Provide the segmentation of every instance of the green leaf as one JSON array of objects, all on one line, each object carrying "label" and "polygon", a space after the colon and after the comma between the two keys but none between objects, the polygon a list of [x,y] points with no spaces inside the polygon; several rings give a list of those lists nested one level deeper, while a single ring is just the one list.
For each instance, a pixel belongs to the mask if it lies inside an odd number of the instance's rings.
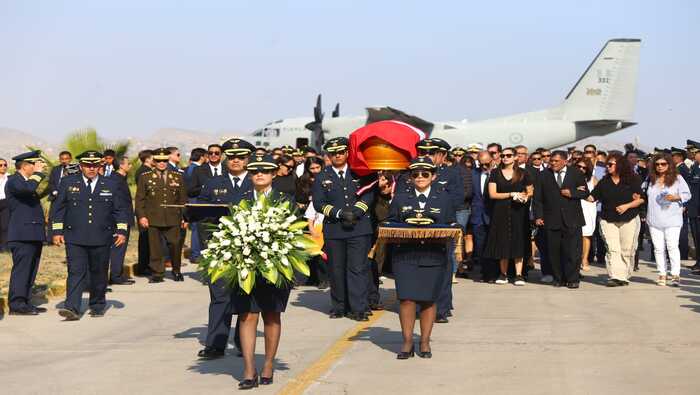
[{"label": "green leaf", "polygon": [[277,266],[278,269],[282,274],[288,281],[292,281],[293,279],[293,270],[291,264],[289,265],[291,266],[285,266],[284,264],[280,263]]},{"label": "green leaf", "polygon": [[252,290],[255,283],[255,276],[256,272],[254,271],[249,271],[248,275],[245,279],[241,279],[240,272],[238,276],[239,278],[239,285],[242,290],[247,294],[250,294]]},{"label": "green leaf", "polygon": [[310,270],[308,265],[302,260],[293,255],[288,255],[288,259],[290,262],[292,267],[298,272],[299,272],[305,276],[310,276]]},{"label": "green leaf", "polygon": [[291,231],[301,230],[306,228],[308,226],[308,222],[302,221],[298,221],[290,226],[288,229]]},{"label": "green leaf", "polygon": [[277,268],[273,265],[274,266],[268,269],[269,270],[263,271],[261,272],[264,278],[268,280],[270,283],[275,284],[277,283],[279,275]]}]

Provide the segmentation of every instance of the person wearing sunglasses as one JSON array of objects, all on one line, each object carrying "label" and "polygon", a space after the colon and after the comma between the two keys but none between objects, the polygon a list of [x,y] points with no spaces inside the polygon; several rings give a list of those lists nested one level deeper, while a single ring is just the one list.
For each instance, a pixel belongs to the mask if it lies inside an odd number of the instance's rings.
[{"label": "person wearing sunglasses", "polygon": [[[581,203],[585,224],[582,229],[582,250],[580,268],[584,271],[589,271],[589,254],[591,250],[591,240],[596,227],[597,208],[597,204],[589,201],[585,199],[581,199]],[[576,168],[583,174],[586,180],[586,184],[589,191],[593,190],[597,184],[597,179],[593,174],[593,163],[587,157],[575,163]]]},{"label": "person wearing sunglasses", "polygon": [[597,201],[601,203],[600,222],[600,231],[606,245],[606,267],[609,279],[606,286],[613,287],[629,285],[629,280],[634,267],[634,262],[641,222],[639,217],[640,207],[644,202],[644,193],[641,187],[641,179],[634,171],[632,166],[625,156],[618,152],[612,152],[608,155],[606,165],[607,173],[598,183],[587,200],[592,201]]},{"label": "person wearing sunglasses", "polygon": [[499,165],[500,165],[502,148],[501,144],[495,143],[490,143],[487,147],[487,151],[491,154],[492,160],[492,164],[494,168]]},{"label": "person wearing sunglasses", "polygon": [[533,187],[533,181],[527,173],[515,164],[515,148],[504,148],[501,154],[501,164],[491,172],[488,184],[488,194],[493,203],[489,233],[484,253],[486,257],[499,261],[500,274],[495,283],[500,284],[508,284],[507,272],[509,260],[514,260],[515,270],[514,285],[520,286],[525,285],[525,280],[522,275],[523,263],[527,248],[526,243],[530,243],[529,222],[528,216],[529,206],[528,201],[532,195]]},{"label": "person wearing sunglasses", "polygon": [[323,146],[332,165],[325,167],[315,179],[312,189],[312,203],[316,211],[324,215],[323,229],[324,241],[324,251],[328,257],[328,266],[330,281],[331,310],[328,318],[337,319],[345,316],[358,321],[368,321],[369,302],[368,297],[368,287],[370,279],[369,266],[367,255],[371,247],[371,240],[374,232],[369,212],[374,203],[374,190],[360,191],[360,178],[348,167],[348,139],[344,137],[337,137],[330,140]]},{"label": "person wearing sunglasses", "polygon": [[671,286],[680,286],[681,253],[679,247],[679,238],[683,224],[684,204],[691,199],[691,193],[688,185],[678,170],[673,164],[671,156],[667,154],[657,154],[652,158],[649,176],[649,185],[647,189],[647,221],[654,248],[655,259],[657,266],[658,273],[657,285],[662,286],[667,285],[666,251],[667,251],[670,264]]},{"label": "person wearing sunglasses", "polygon": [[[243,361],[243,378],[239,384],[239,389],[249,389],[262,385],[273,385],[274,363],[281,336],[281,313],[286,310],[291,288],[287,287],[279,287],[263,278],[258,278],[250,294],[234,291],[232,295],[233,310],[238,314],[238,323]],[[273,185],[273,180],[279,167],[276,160],[270,155],[252,157],[246,167],[252,187],[244,193],[243,198],[252,203],[264,195],[266,199],[275,202],[289,202],[294,208],[294,201],[293,196],[278,190]],[[263,320],[265,350],[264,361],[258,377],[255,356],[257,329],[260,316]]]},{"label": "person wearing sunglasses", "polygon": [[[397,297],[400,302],[399,315],[403,338],[403,343],[396,359],[407,359],[415,356],[415,346],[413,340],[416,317],[416,304],[420,306],[420,326],[421,332],[418,356],[422,358],[431,358],[430,336],[438,314],[436,302],[444,290],[444,278],[453,271],[447,255],[455,251],[442,243],[432,243],[421,241],[393,245],[392,256],[392,266],[395,276]],[[450,197],[447,193],[436,188],[434,183],[437,179],[436,167],[429,157],[419,157],[411,161],[409,168],[410,176],[414,185],[407,190],[397,193],[390,206],[388,221],[392,223],[403,223],[417,226],[422,223],[449,224],[455,223],[456,219],[453,204]]]},{"label": "person wearing sunglasses", "polygon": [[181,271],[181,256],[183,237],[181,230],[186,229],[187,224],[184,220],[182,207],[166,207],[166,205],[184,205],[187,201],[187,194],[184,181],[183,174],[169,168],[169,159],[171,152],[166,148],[160,148],[153,152],[154,167],[152,171],[143,174],[139,177],[135,199],[135,211],[140,227],[148,230],[150,257],[149,267],[151,272],[150,284],[163,282],[165,271],[162,243],[161,239],[165,238],[172,267],[172,276],[175,281],[184,281]]},{"label": "person wearing sunglasses", "polygon": [[[202,188],[197,202],[215,204],[237,204],[254,188],[247,169],[251,154],[256,148],[250,143],[241,139],[231,139],[224,142],[222,146],[212,144],[209,148],[210,156],[213,151],[216,158],[221,152],[225,153],[227,159],[225,163],[226,169],[225,173],[208,179]],[[210,360],[223,357],[228,343],[232,320],[232,292],[223,279],[208,284],[210,297],[208,316],[207,335],[205,341],[205,347],[198,352],[198,358],[205,360]],[[219,223],[219,217],[214,216],[204,218],[199,221],[199,231],[202,247],[206,248],[207,242],[211,236],[212,226]],[[234,343],[239,351],[241,350],[239,335],[239,326],[237,321],[234,339]]]},{"label": "person wearing sunglasses", "polygon": [[200,195],[202,187],[209,179],[223,175],[225,173],[225,169],[223,166],[223,155],[222,146],[218,144],[210,144],[207,149],[206,153],[208,161],[193,170],[190,182],[188,184],[188,196],[195,199]]}]

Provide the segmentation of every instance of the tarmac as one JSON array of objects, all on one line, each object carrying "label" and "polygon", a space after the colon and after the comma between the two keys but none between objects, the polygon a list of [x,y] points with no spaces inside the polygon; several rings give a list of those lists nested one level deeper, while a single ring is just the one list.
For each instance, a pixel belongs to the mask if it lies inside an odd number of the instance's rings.
[{"label": "tarmac", "polygon": [[[432,335],[433,359],[396,360],[402,340],[391,279],[385,280],[381,291],[389,310],[375,313],[369,322],[360,323],[346,319],[327,319],[329,292],[302,286],[292,292],[287,312],[283,314],[283,330],[273,385],[253,389],[254,393],[311,394],[468,394],[699,394],[696,371],[700,362],[700,277],[689,276],[684,268],[681,289],[656,286],[654,266],[644,263],[629,287],[605,288],[605,269],[596,265],[586,274],[579,290],[556,288],[538,283],[539,271],[533,271],[527,286],[489,285],[462,278],[454,287],[455,313],[448,324],[437,324]],[[56,312],[60,299],[44,304],[50,311],[37,317],[5,316],[0,322],[0,387],[5,394],[219,394],[235,392],[242,373],[242,364],[231,344],[224,359],[201,361],[195,356],[206,336],[208,291],[191,271],[183,283],[149,284],[141,277],[134,286],[115,286],[108,296],[109,310],[104,318],[84,317],[78,322],[63,322]],[[263,344],[260,331],[257,352],[259,369],[262,365]]]}]

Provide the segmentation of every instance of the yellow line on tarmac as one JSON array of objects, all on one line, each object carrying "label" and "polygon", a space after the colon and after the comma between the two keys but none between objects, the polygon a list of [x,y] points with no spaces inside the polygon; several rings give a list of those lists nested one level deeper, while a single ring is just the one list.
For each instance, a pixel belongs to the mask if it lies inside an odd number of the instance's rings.
[{"label": "yellow line on tarmac", "polygon": [[294,378],[290,379],[288,383],[277,394],[284,395],[292,395],[303,394],[306,389],[334,365],[352,345],[351,339],[370,326],[380,318],[384,314],[385,310],[374,311],[372,316],[370,316],[368,321],[360,323],[346,332],[334,343],[330,347],[318,360],[304,370],[301,374]]}]

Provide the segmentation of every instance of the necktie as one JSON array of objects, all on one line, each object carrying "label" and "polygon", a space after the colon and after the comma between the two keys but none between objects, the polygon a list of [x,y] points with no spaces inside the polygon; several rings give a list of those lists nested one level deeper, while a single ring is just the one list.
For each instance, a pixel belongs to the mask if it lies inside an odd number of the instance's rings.
[{"label": "necktie", "polygon": [[218,169],[216,166],[213,170],[213,175],[214,177],[218,176]]},{"label": "necktie", "polygon": [[67,168],[66,166],[62,166],[61,177],[63,177],[67,175]]},{"label": "necktie", "polygon": [[561,171],[560,170],[557,174],[556,180],[559,187],[561,187],[563,183],[563,176]]},{"label": "necktie", "polygon": [[423,204],[427,202],[427,197],[423,194],[419,194],[418,197],[418,201]]},{"label": "necktie", "polygon": [[89,179],[88,177],[87,182],[87,187],[89,192],[92,193],[92,186],[91,188],[92,183],[92,179]]},{"label": "necktie", "polygon": [[239,185],[240,178],[238,177],[233,177],[234,189],[234,190],[238,190],[240,188]]},{"label": "necktie", "polygon": [[344,180],[344,171],[342,170],[341,169],[338,173],[339,178],[342,180]]}]

